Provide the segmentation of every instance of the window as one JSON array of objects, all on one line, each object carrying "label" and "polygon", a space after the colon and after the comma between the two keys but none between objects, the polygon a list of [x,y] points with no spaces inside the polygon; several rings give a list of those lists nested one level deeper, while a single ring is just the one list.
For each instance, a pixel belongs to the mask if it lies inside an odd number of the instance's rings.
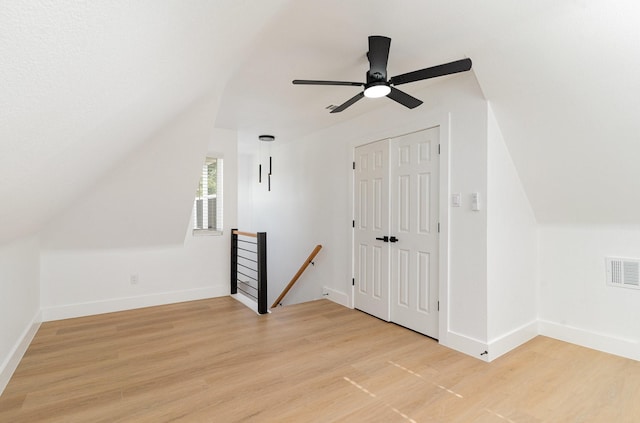
[{"label": "window", "polygon": [[207,157],[202,169],[200,181],[198,186],[194,203],[194,233],[209,233],[218,234],[222,232],[223,224],[223,198],[222,194],[223,188],[223,158]]}]

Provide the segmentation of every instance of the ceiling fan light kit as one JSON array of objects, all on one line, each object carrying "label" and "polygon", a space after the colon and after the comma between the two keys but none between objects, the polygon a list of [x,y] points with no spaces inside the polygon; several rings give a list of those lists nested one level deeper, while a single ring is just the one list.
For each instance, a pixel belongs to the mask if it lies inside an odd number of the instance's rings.
[{"label": "ceiling fan light kit", "polygon": [[309,80],[292,80],[294,85],[323,85],[346,86],[357,86],[364,87],[364,90],[337,107],[331,109],[330,113],[339,113],[364,97],[373,98],[387,97],[411,109],[421,105],[422,101],[394,87],[402,84],[468,71],[472,66],[472,61],[468,58],[399,75],[387,79],[387,66],[391,39],[383,36],[368,36],[369,48],[367,55],[370,64],[370,68],[366,75],[367,83],[344,81]]},{"label": "ceiling fan light kit", "polygon": [[378,81],[380,82],[376,82],[369,84],[365,85],[364,95],[368,98],[378,98],[387,96],[391,92],[391,88],[387,83],[383,81]]}]

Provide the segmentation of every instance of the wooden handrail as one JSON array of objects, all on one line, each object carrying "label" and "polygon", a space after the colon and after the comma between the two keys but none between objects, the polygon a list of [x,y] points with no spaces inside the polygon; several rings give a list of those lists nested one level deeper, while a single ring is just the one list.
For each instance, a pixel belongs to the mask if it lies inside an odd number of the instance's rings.
[{"label": "wooden handrail", "polygon": [[236,235],[239,235],[244,236],[257,238],[258,234],[256,233],[245,232],[236,230],[233,230],[232,233]]},{"label": "wooden handrail", "polygon": [[315,257],[322,248],[322,245],[317,245],[292,279],[272,305],[271,308],[274,308],[278,306],[282,300],[297,281],[306,269],[312,262]]}]

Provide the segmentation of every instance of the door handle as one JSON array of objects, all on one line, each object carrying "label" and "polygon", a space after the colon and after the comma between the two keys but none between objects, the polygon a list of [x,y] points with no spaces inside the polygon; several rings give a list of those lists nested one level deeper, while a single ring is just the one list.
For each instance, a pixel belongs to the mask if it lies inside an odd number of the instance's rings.
[{"label": "door handle", "polygon": [[383,236],[385,237],[376,237],[376,240],[380,240],[384,242],[389,242],[389,237],[387,236]]},{"label": "door handle", "polygon": [[399,241],[399,239],[394,236],[392,236],[389,238],[389,242],[390,242],[394,243]]}]

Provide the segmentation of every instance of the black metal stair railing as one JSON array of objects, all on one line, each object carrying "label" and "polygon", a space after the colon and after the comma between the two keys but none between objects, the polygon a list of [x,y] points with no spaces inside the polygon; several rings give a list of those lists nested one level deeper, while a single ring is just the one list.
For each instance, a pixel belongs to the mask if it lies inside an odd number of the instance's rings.
[{"label": "black metal stair railing", "polygon": [[231,235],[231,270],[230,274],[231,294],[236,294],[240,291],[244,295],[256,301],[259,314],[264,314],[268,312],[267,303],[267,236],[266,232],[251,233],[239,231],[233,228]]}]

